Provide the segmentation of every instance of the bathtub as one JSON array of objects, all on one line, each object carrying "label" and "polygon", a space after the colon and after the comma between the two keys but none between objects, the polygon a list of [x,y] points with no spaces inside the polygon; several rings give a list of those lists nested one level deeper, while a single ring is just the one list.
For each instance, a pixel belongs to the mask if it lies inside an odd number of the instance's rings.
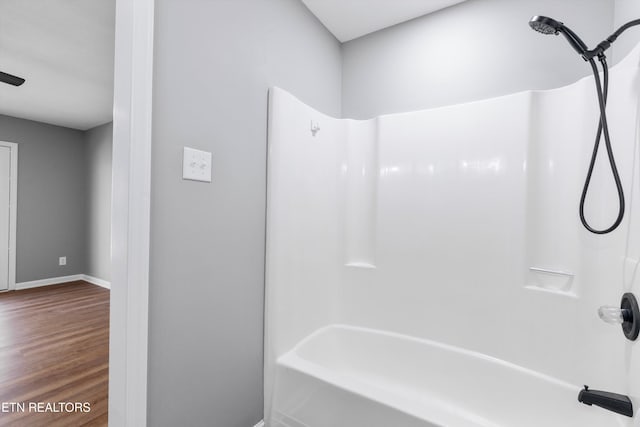
[{"label": "bathtub", "polygon": [[297,344],[294,348],[277,359],[272,408],[268,426],[273,427],[473,427],[611,427],[628,425],[630,419],[578,403],[577,398],[580,387],[489,356],[444,344],[389,332],[344,325],[330,325],[316,331]]}]

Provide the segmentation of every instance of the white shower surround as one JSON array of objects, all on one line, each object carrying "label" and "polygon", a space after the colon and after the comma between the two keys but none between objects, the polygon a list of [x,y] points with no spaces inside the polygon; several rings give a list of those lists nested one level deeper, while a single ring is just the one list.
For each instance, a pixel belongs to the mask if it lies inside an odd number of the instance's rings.
[{"label": "white shower surround", "polygon": [[[633,420],[576,402],[581,385],[627,394],[640,407],[640,352],[637,345],[625,339],[620,329],[602,323],[595,312],[600,305],[617,304],[625,291],[640,293],[640,279],[635,274],[640,261],[639,163],[637,150],[640,48],[612,69],[608,111],[614,149],[627,198],[627,212],[621,227],[612,234],[597,237],[583,229],[578,216],[579,198],[594,139],[598,115],[593,78],[586,78],[566,87],[547,91],[529,91],[487,100],[360,121],[331,118],[311,108],[276,87],[270,93],[267,238],[265,377],[265,418],[268,426],[350,427],[378,425],[365,414],[388,412],[387,425],[406,426],[516,425],[507,417],[514,407],[523,423],[517,425],[632,426]],[[617,215],[617,198],[602,146],[587,203],[587,216],[597,228],[607,226]],[[412,412],[405,390],[416,390],[422,405],[440,399],[444,413],[467,414],[442,421],[437,410]],[[488,403],[471,405],[471,400],[443,389],[443,383],[471,390]],[[476,382],[485,376],[482,357],[493,359],[501,380]],[[535,385],[541,396],[547,393],[555,399],[525,397],[533,377],[549,379]],[[413,366],[421,384],[405,383],[407,366]],[[351,340],[366,340],[372,352],[362,352]],[[310,130],[311,121],[321,126],[315,137]],[[380,395],[366,394],[367,387],[385,391]],[[368,368],[356,369],[358,356]],[[397,362],[402,369],[383,368]],[[544,406],[561,399],[561,406]],[[430,363],[419,355],[432,354]]]}]

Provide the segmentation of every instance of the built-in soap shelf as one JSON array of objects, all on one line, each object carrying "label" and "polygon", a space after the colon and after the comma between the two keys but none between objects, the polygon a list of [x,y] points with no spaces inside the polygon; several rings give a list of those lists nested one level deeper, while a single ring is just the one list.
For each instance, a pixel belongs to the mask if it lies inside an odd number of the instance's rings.
[{"label": "built-in soap shelf", "polygon": [[574,288],[575,276],[573,272],[561,270],[538,267],[529,267],[529,272],[527,280],[527,289],[544,291],[565,296],[573,297],[577,297],[575,286]]},{"label": "built-in soap shelf", "polygon": [[370,269],[376,269],[376,265],[366,262],[349,262],[345,264],[345,267],[359,268]]},{"label": "built-in soap shelf", "polygon": [[570,272],[555,270],[548,269],[536,267],[530,267],[529,270],[537,273],[541,273],[558,276],[570,277],[574,277],[575,275],[574,273]]}]

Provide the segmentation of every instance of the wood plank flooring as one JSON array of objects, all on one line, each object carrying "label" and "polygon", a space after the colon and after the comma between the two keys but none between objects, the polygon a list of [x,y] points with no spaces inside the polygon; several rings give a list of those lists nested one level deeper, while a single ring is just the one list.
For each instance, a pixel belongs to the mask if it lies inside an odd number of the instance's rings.
[{"label": "wood plank flooring", "polygon": [[[107,426],[109,310],[109,290],[82,281],[74,282],[19,291],[0,293],[0,426],[38,427],[43,426]],[[90,412],[67,412],[60,406],[60,402],[89,402]],[[37,412],[37,407],[30,406],[39,402],[54,404],[48,408],[44,406],[40,408],[49,412]],[[12,406],[12,402],[25,404],[24,412],[16,405]]]}]

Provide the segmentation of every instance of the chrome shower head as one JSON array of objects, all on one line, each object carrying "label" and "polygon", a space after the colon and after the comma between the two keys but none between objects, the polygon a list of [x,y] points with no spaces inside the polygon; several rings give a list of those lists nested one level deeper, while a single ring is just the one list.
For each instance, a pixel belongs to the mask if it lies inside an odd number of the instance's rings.
[{"label": "chrome shower head", "polygon": [[530,27],[534,30],[538,32],[547,35],[554,34],[558,35],[560,30],[563,26],[563,23],[557,21],[551,18],[543,16],[533,16],[529,22]]}]

